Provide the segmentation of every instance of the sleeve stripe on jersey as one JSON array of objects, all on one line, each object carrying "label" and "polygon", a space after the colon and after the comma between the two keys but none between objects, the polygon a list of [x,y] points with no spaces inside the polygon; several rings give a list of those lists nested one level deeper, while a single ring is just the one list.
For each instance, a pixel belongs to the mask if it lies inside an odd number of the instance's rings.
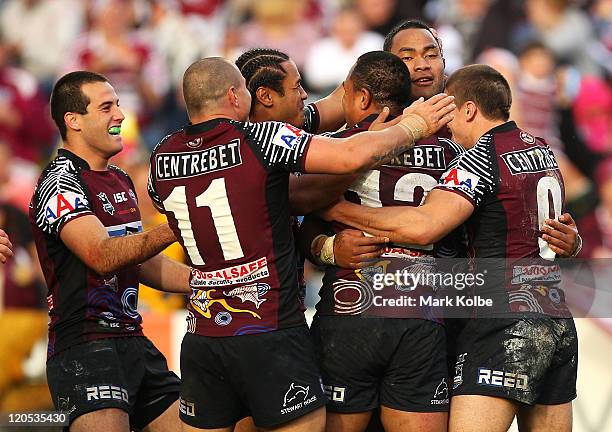
[{"label": "sleeve stripe on jersey", "polygon": [[458,166],[458,168],[465,169],[476,174],[481,177],[488,178],[486,179],[492,180],[492,176],[490,172],[490,168],[483,164],[481,166],[480,161],[466,160],[462,160]]},{"label": "sleeve stripe on jersey", "polygon": [[56,194],[62,192],[72,192],[80,195],[87,196],[78,180],[77,176],[74,172],[75,168],[72,161],[66,158],[57,158],[51,165],[46,172],[44,177],[39,185],[37,192],[38,196],[37,204],[36,223],[38,227],[48,234],[52,234],[52,229],[47,220],[46,215],[46,206],[50,199]]},{"label": "sleeve stripe on jersey", "polygon": [[[262,137],[266,142],[270,140],[271,140],[272,133],[271,128],[272,130],[272,125],[267,123],[264,123],[260,125],[262,125],[264,129],[264,131],[262,135]],[[262,145],[261,149],[264,153],[264,157],[265,159],[269,159],[270,157],[270,153],[272,152],[272,148],[273,147],[269,146],[266,148]]]},{"label": "sleeve stripe on jersey", "polygon": [[466,150],[465,148],[457,144],[453,141],[449,139],[445,138],[438,138],[439,140],[444,142],[454,151],[457,156],[465,152]]},{"label": "sleeve stripe on jersey", "polygon": [[476,146],[460,155],[451,166],[454,168],[467,168],[467,170],[472,172],[491,181],[493,180],[493,175],[491,171],[491,161],[489,153],[491,149],[489,144],[491,140],[491,136],[485,134],[479,141]]},{"label": "sleeve stripe on jersey", "polygon": [[304,153],[307,141],[310,135],[305,132],[298,140],[294,148],[282,147],[272,142],[277,133],[286,125],[284,123],[276,122],[264,122],[260,123],[248,123],[246,127],[251,128],[252,135],[259,144],[265,160],[272,164],[278,164],[276,163],[287,164],[292,161],[296,162],[300,156]]}]

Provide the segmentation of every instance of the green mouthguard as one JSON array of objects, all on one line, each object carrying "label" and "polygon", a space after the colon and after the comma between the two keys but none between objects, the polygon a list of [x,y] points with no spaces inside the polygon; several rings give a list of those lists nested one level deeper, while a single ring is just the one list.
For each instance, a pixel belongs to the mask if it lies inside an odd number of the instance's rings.
[{"label": "green mouthguard", "polygon": [[119,126],[114,126],[108,129],[109,134],[114,135],[119,135],[121,131],[121,127]]}]

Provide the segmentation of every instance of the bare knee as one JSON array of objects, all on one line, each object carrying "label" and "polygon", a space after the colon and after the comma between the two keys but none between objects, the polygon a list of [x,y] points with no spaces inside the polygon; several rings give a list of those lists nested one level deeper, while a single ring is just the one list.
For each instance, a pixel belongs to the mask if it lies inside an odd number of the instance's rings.
[{"label": "bare knee", "polygon": [[448,412],[410,412],[393,409],[383,406],[381,409],[381,419],[386,432],[398,432],[405,431],[418,432],[422,431],[433,432],[447,432],[448,416]]},{"label": "bare knee", "polygon": [[367,429],[372,413],[371,411],[363,411],[365,412],[351,413],[347,413],[327,412],[326,417],[326,432],[362,432]]},{"label": "bare knee", "polygon": [[263,431],[276,432],[324,432],[326,417],[325,407],[319,407],[319,408],[296,419],[278,426],[271,428],[259,428]]},{"label": "bare knee", "polygon": [[572,402],[556,405],[537,405],[533,407],[522,407],[517,414],[518,425],[521,432],[545,432],[549,431],[562,432],[571,432],[573,416],[572,411]]},{"label": "bare knee", "polygon": [[173,404],[168,407],[165,411],[150,423],[144,429],[143,427],[143,432],[171,432],[180,430],[181,426],[179,415],[179,403],[177,399]]},{"label": "bare knee", "polygon": [[451,403],[448,432],[506,432],[509,428],[518,410],[518,405],[513,401],[497,397],[478,395],[462,395],[452,397]]},{"label": "bare knee", "polygon": [[128,414],[120,408],[107,408],[87,413],[82,415],[75,419],[70,426],[70,432],[130,432],[129,418]]}]

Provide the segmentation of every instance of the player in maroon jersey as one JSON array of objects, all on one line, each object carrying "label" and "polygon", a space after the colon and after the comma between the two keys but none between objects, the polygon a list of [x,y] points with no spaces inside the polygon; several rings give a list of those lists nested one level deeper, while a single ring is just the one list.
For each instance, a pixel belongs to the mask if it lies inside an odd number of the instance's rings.
[{"label": "player in maroon jersey", "polygon": [[236,61],[236,65],[247,81],[247,86],[252,97],[252,103],[250,117],[251,121],[264,121],[272,112],[277,121],[284,121],[311,133],[318,133],[334,131],[341,127],[344,123],[341,106],[343,91],[342,85],[326,97],[304,106],[307,94],[303,88],[300,74],[293,60],[286,54],[278,50],[267,48],[255,48],[245,52]]},{"label": "player in maroon jersey", "polygon": [[[393,53],[402,59],[409,69],[412,83],[411,94],[413,98],[423,97],[427,99],[443,91],[445,82],[444,67],[444,61],[441,42],[434,34],[429,26],[417,20],[408,20],[399,24],[389,32],[385,39],[384,50]],[[337,234],[333,241],[334,250],[336,254],[336,261],[341,267],[354,268],[362,265],[363,261],[371,259],[371,252],[368,248],[365,253],[361,244],[355,244],[354,236],[361,236],[361,232],[353,230],[346,230]],[[543,238],[550,243],[555,252],[564,256],[572,255],[566,249],[573,250],[573,241],[576,237],[576,227],[571,215],[565,213],[560,216],[559,221],[551,221],[551,229],[545,227],[546,232]],[[333,179],[317,184],[311,179],[311,184],[307,187],[292,189],[292,195],[296,195],[309,188],[311,197],[317,191],[323,191],[333,185]],[[446,130],[442,128],[436,135],[445,138],[449,137]],[[327,238],[319,238],[319,245],[315,249],[320,252],[320,247]],[[308,202],[308,198],[301,198],[301,202]],[[335,113],[329,108],[326,113]],[[571,240],[569,244],[566,240]]]},{"label": "player in maroon jersey", "polygon": [[250,414],[259,427],[285,426],[294,430],[322,430],[324,422],[323,398],[308,332],[299,303],[293,237],[290,230],[288,204],[288,179],[290,171],[342,173],[369,169],[406,150],[424,133],[415,130],[415,122],[429,134],[447,121],[445,114],[453,102],[443,95],[418,105],[411,114],[404,115],[400,123],[385,130],[339,140],[311,135],[286,123],[245,123],[251,108],[251,98],[242,76],[235,66],[220,58],[208,58],[192,64],[185,73],[183,84],[186,103],[192,124],[162,140],[151,156],[150,195],[167,216],[195,269],[192,281],[193,292],[189,306],[188,331],[183,341],[181,356],[181,418],[187,430],[201,428],[231,430],[236,421]]},{"label": "player in maroon jersey", "polygon": [[471,65],[458,70],[447,81],[447,91],[457,97],[456,117],[449,125],[453,138],[468,150],[452,162],[449,170],[440,177],[439,184],[429,195],[422,206],[414,208],[393,207],[373,209],[342,202],[329,211],[327,216],[379,235],[389,236],[392,241],[426,244],[439,239],[464,222],[468,228],[470,257],[479,258],[500,258],[510,266],[510,274],[503,274],[497,284],[485,284],[480,290],[501,302],[493,309],[481,308],[473,312],[486,319],[467,319],[457,337],[457,360],[449,426],[450,430],[506,431],[516,415],[521,426],[530,430],[571,430],[571,402],[576,396],[577,338],[575,328],[559,287],[558,267],[549,261],[555,258],[555,247],[547,244],[541,237],[541,228],[560,216],[563,204],[563,181],[551,149],[507,119],[512,98],[509,87],[502,75],[487,65]]},{"label": "player in maroon jersey", "polygon": [[173,431],[181,427],[178,417],[179,378],[168,369],[165,358],[143,334],[137,304],[139,282],[168,291],[189,293],[190,268],[157,254],[177,239],[166,223],[143,233],[134,186],[126,173],[109,163],[109,159],[123,149],[120,131],[123,116],[116,93],[105,77],[91,72],[77,71],[64,76],[55,85],[51,99],[51,111],[65,145],[42,173],[31,202],[30,217],[38,253],[48,287],[47,300],[50,314],[47,377],[55,408],[69,414],[70,431],[107,431],[128,432],[134,428],[158,431]]},{"label": "player in maroon jersey", "polygon": [[[355,271],[334,266],[327,267],[312,328],[328,400],[327,431],[364,431],[374,410],[381,408],[381,418],[387,432],[407,427],[435,431],[445,431],[449,404],[444,327],[438,322],[430,321],[424,312],[417,307],[410,313],[396,313],[376,305],[375,294],[369,287],[370,279],[376,268],[434,267],[434,253],[440,247],[397,245],[385,249],[381,258],[371,263],[369,267]],[[418,142],[415,147],[384,165],[361,175],[350,187],[345,196],[348,200],[374,207],[397,205],[417,206],[455,156],[464,150],[449,140],[434,136]],[[393,115],[398,115],[410,102],[410,77],[407,67],[396,55],[382,51],[375,51],[360,56],[344,82],[345,93],[343,103],[348,129],[332,136],[348,136],[366,131],[383,106],[387,106]],[[336,223],[333,229],[337,234],[348,227]],[[406,295],[408,291],[392,290],[395,294]]]}]

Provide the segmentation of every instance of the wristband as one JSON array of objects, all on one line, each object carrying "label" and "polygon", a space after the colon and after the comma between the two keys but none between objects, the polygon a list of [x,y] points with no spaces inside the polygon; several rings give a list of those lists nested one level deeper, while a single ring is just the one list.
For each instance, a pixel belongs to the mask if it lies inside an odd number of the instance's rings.
[{"label": "wristband", "polygon": [[577,244],[573,252],[570,256],[571,257],[576,257],[581,251],[583,246],[583,242],[581,237],[580,234],[577,234],[576,244],[577,242]]},{"label": "wristband", "polygon": [[326,238],[328,237],[324,234],[318,234],[312,241],[310,247],[310,251],[312,256],[318,259],[321,253],[321,250],[316,251],[316,246],[317,246],[320,239],[322,238]]},{"label": "wristband", "polygon": [[414,143],[424,138],[428,129],[427,123],[424,118],[417,114],[407,114],[398,124],[411,138]]},{"label": "wristband", "polygon": [[320,255],[319,260],[324,264],[331,265],[335,265],[334,245],[335,235],[327,238],[323,244]]}]

